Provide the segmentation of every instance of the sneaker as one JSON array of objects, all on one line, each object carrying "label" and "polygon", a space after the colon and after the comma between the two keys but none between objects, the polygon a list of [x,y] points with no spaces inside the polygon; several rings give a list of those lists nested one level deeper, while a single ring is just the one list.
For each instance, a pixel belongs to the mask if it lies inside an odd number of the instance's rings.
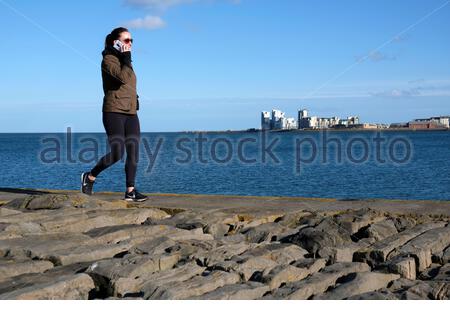
[{"label": "sneaker", "polygon": [[83,172],[81,176],[81,192],[88,195],[92,195],[93,191],[92,191],[95,181],[90,180],[88,176],[89,174],[89,172]]},{"label": "sneaker", "polygon": [[130,192],[125,192],[125,196],[124,200],[129,201],[138,202],[142,202],[148,199],[148,197],[140,193],[135,189],[134,189]]}]

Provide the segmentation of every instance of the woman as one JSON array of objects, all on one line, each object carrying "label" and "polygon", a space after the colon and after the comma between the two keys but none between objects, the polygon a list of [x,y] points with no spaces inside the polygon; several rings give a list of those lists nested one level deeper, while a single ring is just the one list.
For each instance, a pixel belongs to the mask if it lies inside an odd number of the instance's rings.
[{"label": "woman", "polygon": [[124,200],[131,201],[144,201],[148,198],[135,189],[135,179],[139,154],[140,126],[138,115],[139,105],[138,96],[136,92],[136,77],[132,65],[131,54],[132,42],[131,33],[125,28],[120,27],[113,30],[105,39],[105,48],[102,53],[103,59],[101,64],[104,96],[102,110],[103,124],[108,137],[110,152],[101,158],[92,170],[81,174],[81,192],[90,195],[97,176],[103,171],[118,161],[122,159],[125,149],[127,154],[125,166],[126,182],[126,188]]}]

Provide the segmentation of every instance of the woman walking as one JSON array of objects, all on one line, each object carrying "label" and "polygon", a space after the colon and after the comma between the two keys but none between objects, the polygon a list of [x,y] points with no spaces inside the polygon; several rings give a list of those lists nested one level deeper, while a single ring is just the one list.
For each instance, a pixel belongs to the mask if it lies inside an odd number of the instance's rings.
[{"label": "woman walking", "polygon": [[130,32],[125,28],[120,27],[113,30],[105,39],[105,48],[102,53],[103,57],[101,65],[104,95],[102,111],[103,123],[108,139],[110,152],[101,158],[92,170],[81,174],[81,192],[86,194],[91,195],[96,178],[101,172],[120,160],[126,150],[127,155],[125,164],[126,188],[124,200],[131,201],[144,201],[148,198],[135,189],[135,180],[139,155],[140,125],[137,113],[139,106],[138,96],[136,92],[136,76],[133,70],[131,56],[132,40]]}]

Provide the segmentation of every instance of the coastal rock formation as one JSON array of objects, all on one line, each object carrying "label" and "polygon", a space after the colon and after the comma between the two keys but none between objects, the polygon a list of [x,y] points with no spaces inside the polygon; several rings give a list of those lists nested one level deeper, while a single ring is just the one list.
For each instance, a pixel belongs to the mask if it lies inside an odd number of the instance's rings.
[{"label": "coastal rock formation", "polygon": [[0,299],[297,299],[448,299],[450,295],[450,212],[411,214],[375,209],[365,206],[340,210],[314,210],[299,204],[294,210],[270,210],[263,205],[249,210],[244,206],[214,208],[210,206],[162,207],[153,204],[151,200],[140,204],[132,204],[119,200],[102,199],[68,192],[22,195],[0,203]]}]

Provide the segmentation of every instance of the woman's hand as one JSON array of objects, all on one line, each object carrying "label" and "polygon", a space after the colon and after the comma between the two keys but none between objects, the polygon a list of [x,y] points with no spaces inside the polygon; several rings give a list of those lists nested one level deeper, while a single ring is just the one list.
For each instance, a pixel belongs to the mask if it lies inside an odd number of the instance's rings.
[{"label": "woman's hand", "polygon": [[124,44],[122,47],[122,52],[130,52],[131,50],[131,46],[128,44]]}]

